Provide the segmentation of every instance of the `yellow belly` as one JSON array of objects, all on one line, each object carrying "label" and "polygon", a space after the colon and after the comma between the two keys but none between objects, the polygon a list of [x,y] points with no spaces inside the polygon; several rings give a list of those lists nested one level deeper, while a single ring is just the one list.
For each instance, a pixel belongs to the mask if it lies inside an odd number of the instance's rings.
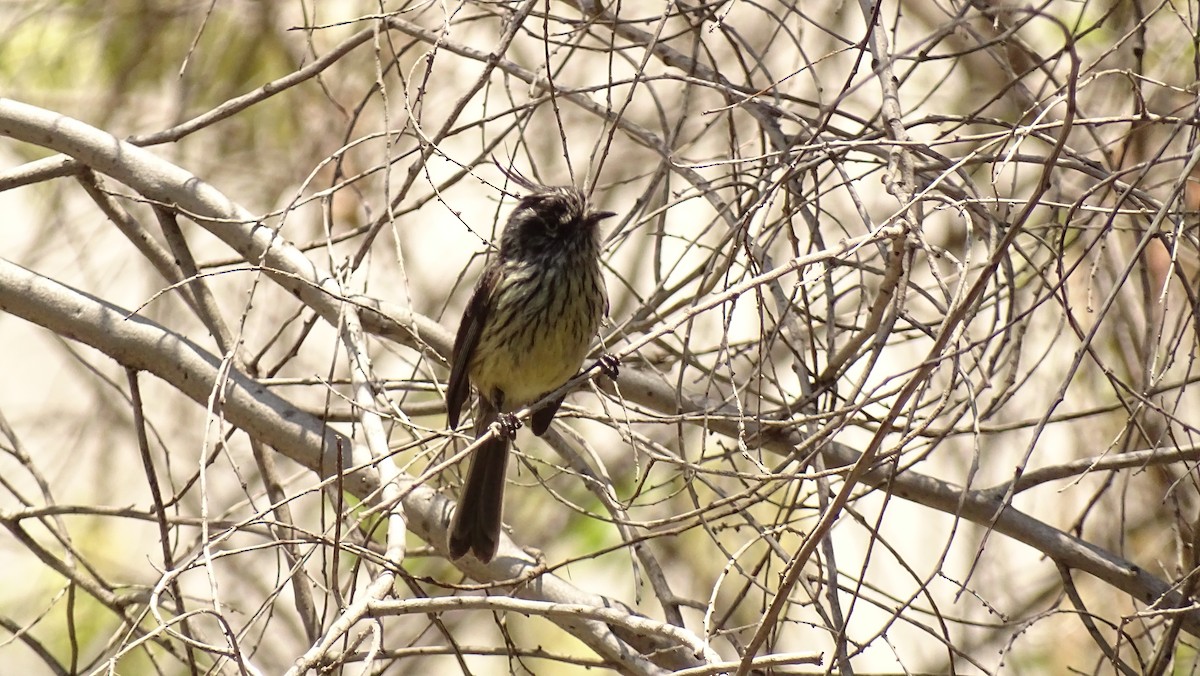
[{"label": "yellow belly", "polygon": [[497,391],[503,393],[504,410],[513,410],[530,403],[563,384],[578,372],[598,327],[603,309],[603,288],[599,270],[574,270],[535,278],[525,270],[513,269],[493,295],[493,305],[474,351],[470,372],[472,382],[481,393],[491,396]]}]

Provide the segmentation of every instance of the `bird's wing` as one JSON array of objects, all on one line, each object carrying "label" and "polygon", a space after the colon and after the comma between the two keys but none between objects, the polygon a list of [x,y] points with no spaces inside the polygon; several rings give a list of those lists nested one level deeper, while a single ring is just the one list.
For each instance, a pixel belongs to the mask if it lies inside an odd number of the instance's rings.
[{"label": "bird's wing", "polygon": [[542,436],[549,427],[556,413],[564,401],[566,395],[563,395],[534,411],[531,416],[531,430],[538,436]]},{"label": "bird's wing", "polygon": [[452,354],[451,372],[447,387],[447,407],[449,428],[457,428],[461,412],[470,390],[469,375],[470,364],[487,320],[490,303],[489,299],[495,287],[499,271],[499,266],[488,266],[476,287],[460,322]]}]

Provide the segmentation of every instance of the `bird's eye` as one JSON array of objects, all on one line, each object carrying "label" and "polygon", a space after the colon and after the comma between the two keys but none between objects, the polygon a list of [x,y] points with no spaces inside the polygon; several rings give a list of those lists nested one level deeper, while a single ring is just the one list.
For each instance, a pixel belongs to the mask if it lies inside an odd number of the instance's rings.
[{"label": "bird's eye", "polygon": [[542,220],[546,233],[552,236],[557,235],[561,227],[565,225],[567,220],[565,213],[558,209],[545,212]]}]

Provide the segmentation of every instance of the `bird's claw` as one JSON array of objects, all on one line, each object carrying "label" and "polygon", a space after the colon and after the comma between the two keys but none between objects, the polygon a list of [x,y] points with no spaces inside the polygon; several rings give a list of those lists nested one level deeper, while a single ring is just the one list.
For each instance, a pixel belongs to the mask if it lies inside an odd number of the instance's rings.
[{"label": "bird's claw", "polygon": [[610,354],[603,354],[598,360],[597,364],[602,373],[609,377],[612,380],[616,380],[619,374],[620,358]]},{"label": "bird's claw", "polygon": [[510,413],[499,413],[496,420],[500,437],[510,440],[514,439],[518,430],[522,427],[521,421],[514,415]]}]

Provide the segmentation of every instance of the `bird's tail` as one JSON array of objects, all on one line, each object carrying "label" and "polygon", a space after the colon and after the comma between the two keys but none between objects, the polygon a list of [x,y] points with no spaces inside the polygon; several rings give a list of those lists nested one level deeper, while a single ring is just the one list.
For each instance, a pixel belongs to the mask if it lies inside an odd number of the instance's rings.
[{"label": "bird's tail", "polygon": [[[500,534],[509,440],[501,436],[493,436],[476,449],[450,526],[449,550],[451,557],[457,559],[472,551],[481,562],[489,562],[496,554]],[[497,418],[497,411],[485,397],[479,397],[479,413],[476,419],[476,438],[485,433]]]}]

